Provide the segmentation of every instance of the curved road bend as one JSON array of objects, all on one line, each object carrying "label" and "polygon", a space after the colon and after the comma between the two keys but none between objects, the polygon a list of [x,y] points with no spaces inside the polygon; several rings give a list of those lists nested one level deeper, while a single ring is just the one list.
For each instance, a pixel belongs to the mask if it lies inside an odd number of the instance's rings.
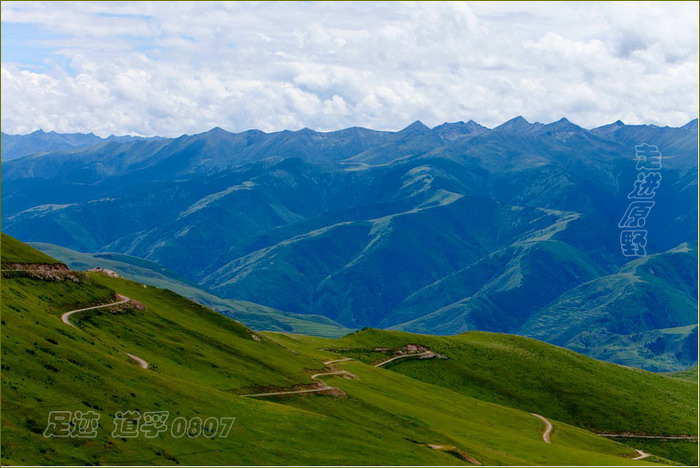
[{"label": "curved road bend", "polygon": [[[120,294],[116,294],[118,301],[112,303],[78,309],[66,312],[61,317],[62,322],[72,327],[77,328],[70,320],[70,317],[74,314],[81,312],[120,305],[126,303],[132,299]],[[149,365],[147,361],[131,353],[126,353],[128,357],[137,363],[142,369],[148,369]]]},{"label": "curved road bend", "polygon": [[346,358],[331,360],[323,362],[324,365],[328,365],[339,362],[343,362],[352,360],[354,358],[344,357]]},{"label": "curved road bend", "polygon": [[116,294],[119,301],[111,303],[69,311],[61,315],[61,319],[64,323],[75,328],[77,328],[69,319],[72,315],[80,312],[102,308],[110,307],[123,304],[131,300],[131,299],[127,297],[120,294]]},{"label": "curved road bend", "polygon": [[[238,395],[240,396],[245,397],[273,396],[321,392],[335,389],[332,387],[319,380],[318,377],[328,375],[340,375],[351,374],[347,371],[335,371],[333,372],[321,373],[315,374],[310,377],[313,380],[317,380],[324,386],[317,388],[304,390],[286,391],[251,394]],[[432,354],[432,351],[428,351],[422,353],[401,355],[390,358],[374,365],[374,367],[381,367],[388,363],[398,359],[409,357],[417,357]],[[347,358],[331,360],[322,363],[325,365],[341,362],[349,361],[353,358]]]},{"label": "curved road bend", "polygon": [[383,361],[374,365],[374,367],[381,367],[395,360],[408,357],[417,357],[424,356],[432,354],[435,354],[431,351],[427,351],[427,352],[412,354],[408,354],[396,356]]},{"label": "curved road bend", "polygon": [[636,457],[632,458],[632,460],[640,460],[651,456],[651,454],[649,454],[638,449],[634,449],[638,452],[639,455]]},{"label": "curved road bend", "polygon": [[130,353],[126,353],[128,356],[130,358],[137,363],[140,367],[144,369],[148,369],[149,365],[147,361],[135,355]]},{"label": "curved road bend", "polygon": [[[312,389],[291,391],[271,392],[266,393],[250,394],[238,395],[244,397],[273,396],[306,393],[312,393],[333,390],[334,388],[319,380],[318,377],[329,375],[353,375],[347,371],[334,371],[332,372],[318,373],[311,376],[311,380],[318,380],[318,382],[322,384],[322,387]],[[352,360],[352,358],[342,358],[344,359],[333,360],[324,362],[325,365],[337,362],[342,362]]]},{"label": "curved road bend", "polygon": [[535,413],[530,414],[541,420],[545,425],[545,429],[542,435],[542,437],[545,443],[551,443],[550,435],[553,429],[553,425],[552,424],[549,420],[544,417],[540,415]]}]

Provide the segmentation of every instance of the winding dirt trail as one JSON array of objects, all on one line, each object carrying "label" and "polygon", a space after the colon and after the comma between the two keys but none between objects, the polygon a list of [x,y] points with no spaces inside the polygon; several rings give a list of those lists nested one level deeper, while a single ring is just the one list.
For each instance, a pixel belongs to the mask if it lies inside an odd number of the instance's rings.
[{"label": "winding dirt trail", "polygon": [[[317,393],[331,390],[335,390],[335,387],[330,386],[318,379],[320,376],[337,375],[354,375],[349,372],[344,370],[342,371],[336,371],[313,374],[310,378],[317,381],[322,385],[316,388],[303,390],[285,391],[238,395],[244,397],[252,397],[275,396],[309,393]],[[381,367],[395,360],[408,357],[416,357],[434,355],[433,351],[427,351],[422,353],[418,353],[395,356],[375,364],[374,367]],[[324,365],[329,365],[335,363],[350,361],[354,359],[346,357],[347,358],[336,359],[323,362]]]},{"label": "winding dirt trail", "polygon": [[652,455],[635,448],[639,455],[636,457],[632,458],[632,460],[642,460],[642,459],[650,457]]},{"label": "winding dirt trail", "polygon": [[432,448],[430,449],[451,453],[457,457],[467,461],[472,464],[481,467],[482,463],[467,453],[460,449],[454,446],[449,445],[433,444],[427,444],[427,447]]},{"label": "winding dirt trail", "polygon": [[127,297],[120,294],[116,294],[119,301],[111,303],[69,311],[62,314],[61,319],[64,323],[75,328],[78,328],[68,319],[73,315],[77,313],[92,310],[120,305],[126,303],[132,299]]},{"label": "winding dirt trail", "polygon": [[[77,313],[120,305],[131,301],[131,299],[118,293],[116,296],[119,300],[115,302],[96,306],[72,310],[61,315],[62,322],[76,329],[79,328],[69,320],[71,316]],[[126,353],[128,357],[137,363],[142,369],[149,369],[149,364],[147,361],[140,357],[130,353]]]},{"label": "winding dirt trail", "polygon": [[553,426],[551,422],[543,416],[535,413],[530,414],[541,420],[545,425],[545,429],[542,435],[542,437],[545,443],[551,443],[551,441],[550,436],[553,429]]},{"label": "winding dirt trail", "polygon": [[374,365],[374,367],[381,367],[389,363],[398,359],[410,357],[418,357],[423,356],[434,355],[435,353],[431,351],[427,351],[422,353],[407,354],[396,356],[393,357],[380,362]]},{"label": "winding dirt trail", "polygon": [[[335,387],[330,386],[318,379],[320,376],[335,375],[348,375],[353,376],[350,372],[342,370],[343,371],[336,371],[319,373],[315,374],[310,377],[313,380],[317,380],[322,386],[312,389],[289,391],[272,392],[238,395],[244,397],[276,396],[285,395],[307,393],[312,393],[335,390]],[[324,365],[328,365],[339,362],[343,362],[352,360],[352,358],[343,358],[341,359],[331,360],[323,362]]]},{"label": "winding dirt trail", "polygon": [[331,390],[335,387],[325,386],[319,388],[303,390],[292,391],[274,392],[251,394],[240,395],[238,396],[247,397],[271,396],[284,395],[297,394],[308,393],[312,393]]},{"label": "winding dirt trail", "polygon": [[128,356],[130,358],[137,363],[140,367],[144,369],[148,369],[149,367],[149,363],[145,360],[135,355],[130,353],[126,353]]},{"label": "winding dirt trail", "polygon": [[321,373],[315,374],[310,377],[312,380],[316,380],[318,377],[328,375],[342,375],[346,374],[348,375],[352,375],[350,372],[346,371],[333,371],[335,372],[331,372]]},{"label": "winding dirt trail", "polygon": [[353,360],[353,358],[346,357],[346,358],[331,360],[323,362],[324,365],[328,365],[339,362],[343,362]]}]

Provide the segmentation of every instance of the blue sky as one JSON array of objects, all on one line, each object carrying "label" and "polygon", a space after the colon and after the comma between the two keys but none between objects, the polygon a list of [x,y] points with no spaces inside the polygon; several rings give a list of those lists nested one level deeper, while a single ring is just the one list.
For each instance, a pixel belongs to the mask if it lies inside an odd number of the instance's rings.
[{"label": "blue sky", "polygon": [[680,126],[698,114],[698,4],[694,2],[595,3],[521,2],[320,2],[249,3],[221,2],[2,2],[2,129],[8,133],[25,133],[35,130],[171,136],[204,131],[216,125],[235,132],[255,127],[267,131],[308,127],[325,131],[354,125],[396,130],[417,119],[434,126],[445,121],[474,120],[491,127],[519,114],[532,121],[551,122],[564,116],[588,128],[621,119],[626,122]]},{"label": "blue sky", "polygon": [[52,57],[57,57],[56,52],[58,48],[51,44],[58,39],[60,39],[60,35],[49,32],[45,30],[38,25],[31,23],[20,23],[2,22],[2,57],[3,63],[14,63],[31,70],[46,70],[46,66],[45,62]]}]

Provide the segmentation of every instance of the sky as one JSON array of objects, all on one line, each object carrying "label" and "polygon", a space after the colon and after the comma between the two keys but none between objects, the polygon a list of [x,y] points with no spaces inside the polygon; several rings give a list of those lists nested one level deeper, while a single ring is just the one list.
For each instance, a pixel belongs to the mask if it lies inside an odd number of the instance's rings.
[{"label": "sky", "polygon": [[2,2],[2,131],[18,135],[40,129],[44,131],[173,136],[203,132],[216,126],[235,132],[256,128],[266,131],[308,128],[324,131],[356,126],[395,131],[418,119],[430,127],[445,122],[474,120],[491,128],[517,115],[546,124],[564,117],[588,129],[621,119],[625,123],[679,126],[698,116],[698,2],[247,2]]}]

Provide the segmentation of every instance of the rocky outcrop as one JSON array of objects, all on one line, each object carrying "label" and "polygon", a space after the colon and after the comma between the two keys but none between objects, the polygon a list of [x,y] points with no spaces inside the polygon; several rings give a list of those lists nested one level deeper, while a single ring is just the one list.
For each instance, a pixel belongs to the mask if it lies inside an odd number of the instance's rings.
[{"label": "rocky outcrop", "polygon": [[26,277],[48,281],[64,281],[68,280],[76,282],[82,282],[85,278],[84,273],[71,270],[64,264],[60,263],[2,263],[2,273],[3,277]]},{"label": "rocky outcrop", "polygon": [[396,350],[394,355],[397,356],[420,355],[419,358],[421,359],[434,358],[443,359],[447,359],[447,356],[438,353],[425,346],[417,344],[408,344]]},{"label": "rocky outcrop", "polygon": [[92,268],[87,271],[90,272],[95,272],[99,273],[115,278],[121,278],[121,275],[114,271],[109,269],[98,267],[94,268]]}]

